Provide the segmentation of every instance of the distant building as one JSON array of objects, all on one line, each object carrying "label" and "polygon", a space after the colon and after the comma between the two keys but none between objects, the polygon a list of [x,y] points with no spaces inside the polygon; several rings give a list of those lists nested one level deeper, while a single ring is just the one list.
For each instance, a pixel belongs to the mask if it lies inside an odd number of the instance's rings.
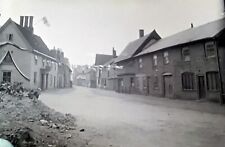
[{"label": "distant building", "polygon": [[[116,57],[116,53],[114,49],[113,50],[113,54],[111,55],[100,54],[96,54],[95,62],[96,74],[96,84],[98,88],[106,88],[107,84],[108,74],[108,69],[110,68],[106,67],[105,64],[110,62],[111,60],[112,62],[112,59]],[[110,64],[106,65],[108,66]]]},{"label": "distant building", "polygon": [[10,19],[8,19],[6,23],[0,28],[0,81],[9,82],[22,82],[26,88],[39,88],[46,89],[53,88],[57,87],[57,77],[58,69],[57,62],[55,58],[51,56],[48,48],[41,38],[33,33],[33,16],[20,16],[20,25]]},{"label": "distant building", "polygon": [[58,64],[58,69],[57,78],[58,76],[57,82],[58,80],[57,85],[57,87],[60,88],[67,88],[72,86],[72,68],[71,70],[68,58],[65,58],[64,56],[64,52],[58,49],[52,49],[51,51],[50,49],[50,54],[55,58]]}]

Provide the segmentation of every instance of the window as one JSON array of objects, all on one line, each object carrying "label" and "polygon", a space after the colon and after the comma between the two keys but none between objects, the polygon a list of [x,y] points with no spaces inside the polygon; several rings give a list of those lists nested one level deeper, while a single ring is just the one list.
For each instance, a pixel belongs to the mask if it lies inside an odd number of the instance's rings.
[{"label": "window", "polygon": [[216,56],[216,46],[214,42],[208,42],[206,43],[205,44],[205,49],[206,57],[208,58],[212,58]]},{"label": "window", "polygon": [[154,55],[153,58],[153,66],[157,66],[157,55]]},{"label": "window", "polygon": [[11,82],[11,72],[10,71],[7,71],[3,72],[3,82]]},{"label": "window", "polygon": [[184,47],[183,49],[182,47],[182,56],[184,61],[190,61],[190,51],[188,47]]},{"label": "window", "polygon": [[206,73],[207,79],[207,89],[210,91],[215,91],[219,90],[219,77],[218,72],[214,71],[216,72],[208,72]]},{"label": "window", "polygon": [[194,73],[188,72],[184,72],[182,75],[182,86],[183,90],[194,90]]},{"label": "window", "polygon": [[13,39],[13,34],[9,34],[8,37],[8,41],[12,41]]},{"label": "window", "polygon": [[163,54],[164,60],[164,64],[168,64],[169,62],[169,56],[168,51],[165,51]]},{"label": "window", "polygon": [[153,87],[155,90],[159,88],[159,81],[157,76],[154,77]]},{"label": "window", "polygon": [[109,78],[110,73],[108,69],[107,71],[107,75]]},{"label": "window", "polygon": [[131,87],[134,87],[134,78],[132,77],[131,76],[130,81]]},{"label": "window", "polygon": [[139,68],[143,68],[142,58],[140,58],[139,61]]},{"label": "window", "polygon": [[38,56],[36,54],[34,57],[35,63],[36,66],[38,62]]},{"label": "window", "polygon": [[43,58],[42,62],[43,68],[45,65],[45,60]]},{"label": "window", "polygon": [[37,72],[34,72],[34,84],[36,84],[37,80]]}]

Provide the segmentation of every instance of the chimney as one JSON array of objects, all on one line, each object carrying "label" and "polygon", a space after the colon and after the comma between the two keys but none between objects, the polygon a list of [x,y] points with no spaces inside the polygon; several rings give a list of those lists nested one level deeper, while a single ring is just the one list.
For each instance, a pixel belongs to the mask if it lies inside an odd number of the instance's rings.
[{"label": "chimney", "polygon": [[144,30],[143,29],[139,29],[139,38],[143,37],[144,35]]},{"label": "chimney", "polygon": [[24,27],[28,27],[28,21],[29,17],[27,16],[25,16],[25,22]]},{"label": "chimney", "polygon": [[24,22],[24,16],[20,16],[20,26],[24,27],[23,26]]},{"label": "chimney", "polygon": [[31,32],[33,33],[33,16],[30,16],[29,19],[29,27],[28,27]]},{"label": "chimney", "polygon": [[113,58],[116,58],[117,57],[116,52],[116,51],[113,46]]},{"label": "chimney", "polygon": [[194,28],[194,26],[192,22],[191,24],[191,28]]}]

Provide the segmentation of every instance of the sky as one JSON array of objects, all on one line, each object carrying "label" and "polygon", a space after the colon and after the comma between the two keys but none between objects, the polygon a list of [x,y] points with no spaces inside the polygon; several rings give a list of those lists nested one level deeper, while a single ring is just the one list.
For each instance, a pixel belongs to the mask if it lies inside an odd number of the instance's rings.
[{"label": "sky", "polygon": [[[2,25],[6,22],[8,18],[12,18],[15,22],[19,23],[19,16],[34,16],[34,33],[40,36],[51,50],[53,47],[62,49],[67,57],[69,58],[71,64],[82,65],[93,65],[95,60],[95,54],[112,54],[112,48],[114,47],[119,55],[129,42],[139,38],[139,29],[144,29],[146,34],[155,29],[159,33],[162,38],[176,33],[189,28],[191,23],[192,23],[196,26],[224,17],[222,10],[222,0],[0,0],[0,25]],[[43,17],[46,17],[50,25],[48,26],[41,21]]]}]

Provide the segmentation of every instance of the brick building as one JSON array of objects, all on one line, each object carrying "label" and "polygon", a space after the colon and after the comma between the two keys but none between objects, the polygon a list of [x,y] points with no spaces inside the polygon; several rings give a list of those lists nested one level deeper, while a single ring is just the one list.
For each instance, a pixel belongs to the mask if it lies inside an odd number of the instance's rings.
[{"label": "brick building", "polygon": [[157,41],[136,55],[134,55],[130,58],[128,63],[123,65],[125,74],[129,75],[127,79],[121,78],[120,84],[121,88],[120,91],[125,92],[133,93],[131,92],[137,93],[154,95],[163,97],[187,99],[204,99],[223,102],[222,96],[224,93],[224,66],[225,62],[224,57],[224,42],[225,36],[224,31],[225,25],[225,19],[221,19],[196,27],[192,27],[189,29]]}]

